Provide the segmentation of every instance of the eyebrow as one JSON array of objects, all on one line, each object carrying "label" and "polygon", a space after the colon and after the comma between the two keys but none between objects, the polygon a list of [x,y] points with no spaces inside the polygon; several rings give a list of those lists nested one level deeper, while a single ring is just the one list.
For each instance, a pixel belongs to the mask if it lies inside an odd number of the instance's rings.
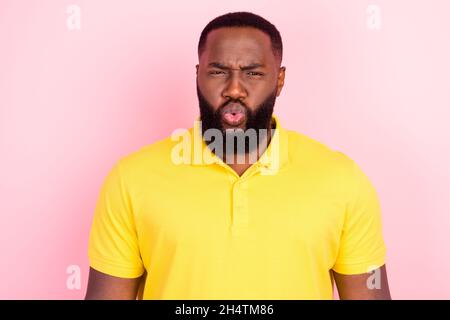
[{"label": "eyebrow", "polygon": [[[242,71],[255,69],[261,67],[265,67],[265,65],[264,64],[256,63],[252,63],[246,66],[241,66],[240,69]],[[208,67],[213,67],[218,68],[224,70],[229,70],[233,69],[228,66],[219,62],[212,62],[208,64]]]}]

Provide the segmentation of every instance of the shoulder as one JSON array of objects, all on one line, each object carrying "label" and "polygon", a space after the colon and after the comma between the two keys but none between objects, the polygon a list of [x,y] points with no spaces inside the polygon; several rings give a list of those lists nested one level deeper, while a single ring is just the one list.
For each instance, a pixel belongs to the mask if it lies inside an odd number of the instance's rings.
[{"label": "shoulder", "polygon": [[328,192],[338,193],[340,198],[352,202],[356,201],[356,198],[364,198],[376,199],[376,190],[368,177],[359,164],[344,152],[334,149],[323,143],[306,135],[294,131],[288,130],[289,156],[290,168],[294,179],[299,180],[306,181],[312,190],[325,190]]},{"label": "shoulder", "polygon": [[286,130],[288,138],[288,146],[290,162],[295,165],[308,166],[315,168],[339,170],[352,170],[355,161],[343,152],[332,148],[326,144],[307,135],[291,130]]},{"label": "shoulder", "polygon": [[367,190],[373,192],[374,187],[369,178],[362,168],[360,164],[351,157],[342,151],[334,149],[323,143],[304,134],[296,132],[288,129],[289,155],[290,162],[294,170],[305,172],[309,176],[324,178],[326,181],[331,182],[340,189],[353,194]]},{"label": "shoulder", "polygon": [[147,176],[153,173],[160,172],[167,169],[171,163],[171,151],[176,143],[170,137],[167,137],[141,147],[124,155],[117,160],[115,165],[123,176],[130,178],[137,178]]}]

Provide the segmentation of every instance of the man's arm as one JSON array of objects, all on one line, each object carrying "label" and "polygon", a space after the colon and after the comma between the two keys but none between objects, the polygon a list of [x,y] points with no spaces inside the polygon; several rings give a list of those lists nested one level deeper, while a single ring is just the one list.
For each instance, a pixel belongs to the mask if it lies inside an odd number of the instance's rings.
[{"label": "man's arm", "polygon": [[138,292],[142,277],[136,278],[121,278],[108,275],[91,268],[90,267],[87,292],[86,293],[85,300],[135,300]]},{"label": "man's arm", "polygon": [[340,300],[391,300],[390,292],[388,284],[387,274],[385,264],[374,272],[355,275],[345,275],[337,273],[333,271],[333,274],[339,294]]}]

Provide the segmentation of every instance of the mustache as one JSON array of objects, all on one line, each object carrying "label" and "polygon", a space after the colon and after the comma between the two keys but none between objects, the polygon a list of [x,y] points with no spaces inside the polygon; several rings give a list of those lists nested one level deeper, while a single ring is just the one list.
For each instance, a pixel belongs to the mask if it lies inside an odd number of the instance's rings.
[{"label": "mustache", "polygon": [[248,110],[248,106],[244,103],[242,101],[233,99],[229,99],[229,100],[222,104],[219,108],[220,109],[222,109],[228,106],[233,104],[237,104],[243,107]]},{"label": "mustache", "polygon": [[196,90],[199,102],[200,114],[200,118],[202,121],[202,132],[209,128],[217,128],[223,131],[222,120],[221,122],[222,113],[227,112],[240,112],[245,112],[247,116],[246,129],[251,128],[256,129],[265,128],[266,126],[270,126],[270,120],[273,112],[274,104],[275,106],[277,88],[275,87],[270,95],[261,103],[253,109],[248,107],[247,103],[241,97],[237,98],[225,97],[229,98],[221,104],[220,107],[215,107],[208,102],[202,93],[197,82]]}]

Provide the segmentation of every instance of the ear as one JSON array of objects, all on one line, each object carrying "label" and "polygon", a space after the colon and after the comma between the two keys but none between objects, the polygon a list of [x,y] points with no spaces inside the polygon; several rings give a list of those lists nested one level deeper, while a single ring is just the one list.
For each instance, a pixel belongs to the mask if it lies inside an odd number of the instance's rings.
[{"label": "ear", "polygon": [[282,66],[284,67],[280,67],[280,70],[278,75],[277,86],[277,96],[279,96],[281,92],[284,85],[285,73],[286,67]]},{"label": "ear", "polygon": [[198,75],[198,71],[199,65],[198,63],[196,66],[196,75]]}]

